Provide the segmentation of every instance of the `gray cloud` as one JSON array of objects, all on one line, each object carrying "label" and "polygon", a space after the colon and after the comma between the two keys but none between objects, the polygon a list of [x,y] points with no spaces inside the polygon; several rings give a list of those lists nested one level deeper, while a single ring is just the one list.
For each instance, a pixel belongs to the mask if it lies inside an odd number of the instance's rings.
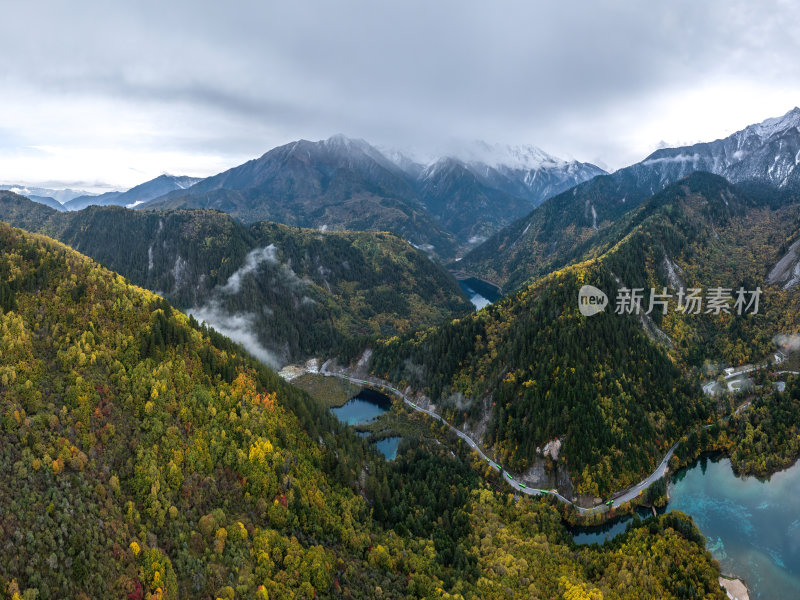
[{"label": "gray cloud", "polygon": [[[5,28],[0,55],[0,77],[7,94],[20,89],[31,95],[54,95],[68,103],[95,97],[132,106],[156,129],[141,144],[168,145],[182,152],[210,151],[233,157],[259,155],[274,145],[298,138],[321,139],[339,131],[380,144],[403,147],[439,145],[444,140],[485,139],[492,142],[533,143],[555,153],[587,160],[601,159],[615,168],[643,158],[632,140],[643,123],[656,118],[673,93],[733,82],[769,87],[800,81],[800,9],[793,3],[776,0],[754,3],[732,0],[680,0],[657,3],[606,1],[548,3],[513,0],[497,3],[457,0],[386,2],[253,2],[221,3],[196,1],[111,3],[96,1],[69,3],[54,1],[9,4],[4,9]],[[0,118],[0,131],[9,131],[9,139],[25,136]],[[730,132],[749,123],[731,122]]]},{"label": "gray cloud", "polygon": [[234,341],[241,344],[252,356],[276,370],[282,368],[287,362],[263,346],[255,333],[255,315],[248,313],[242,313],[232,314],[225,310],[214,300],[201,307],[186,311],[190,315],[194,316],[198,321],[206,323],[222,334]]}]

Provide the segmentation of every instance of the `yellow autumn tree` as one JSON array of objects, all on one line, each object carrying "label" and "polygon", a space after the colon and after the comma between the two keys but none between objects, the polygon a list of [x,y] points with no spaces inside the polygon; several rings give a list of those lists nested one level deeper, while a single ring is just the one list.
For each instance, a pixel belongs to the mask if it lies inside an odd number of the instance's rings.
[{"label": "yellow autumn tree", "polygon": [[564,589],[563,600],[603,600],[603,596],[600,591],[584,583],[573,583],[566,577],[562,576],[559,580],[560,586]]}]

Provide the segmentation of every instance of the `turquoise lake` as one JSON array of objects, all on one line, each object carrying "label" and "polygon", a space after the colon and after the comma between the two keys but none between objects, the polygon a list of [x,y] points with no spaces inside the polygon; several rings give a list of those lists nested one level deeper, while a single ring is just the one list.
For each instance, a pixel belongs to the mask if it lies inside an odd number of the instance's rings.
[{"label": "turquoise lake", "polygon": [[391,437],[375,442],[376,447],[384,456],[388,460],[394,460],[396,457],[399,444],[403,437],[396,437]]},{"label": "turquoise lake", "polygon": [[498,300],[502,297],[499,292],[498,288],[486,282],[473,278],[468,278],[463,280],[459,280],[459,284],[461,288],[469,298],[477,311]]},{"label": "turquoise lake", "polygon": [[[340,407],[331,409],[332,413],[336,416],[338,420],[351,426],[367,424],[373,421],[382,414],[388,411],[391,406],[391,400],[383,394],[364,388],[359,394]],[[387,460],[395,460],[401,437],[392,436],[373,443],[377,450],[381,452]],[[370,433],[364,432],[355,432],[362,437],[368,437]]]},{"label": "turquoise lake", "polygon": [[367,389],[363,389],[354,397],[341,407],[331,409],[331,412],[336,416],[338,420],[351,426],[368,423],[374,420],[382,414],[388,411],[391,405],[391,400],[383,394]]},{"label": "turquoise lake", "polygon": [[[775,474],[766,482],[752,477],[740,478],[734,476],[729,459],[717,460],[703,459],[674,476],[669,488],[670,498],[667,510],[679,510],[691,516],[707,540],[707,548],[719,562],[723,573],[743,578],[748,587],[751,599],[771,599],[800,598],[800,465],[796,464],[788,469]],[[629,518],[603,529],[577,532],[573,538],[579,543],[602,542],[624,531]]]},{"label": "turquoise lake", "polygon": [[755,478],[738,478],[733,474],[728,458],[716,461],[702,460],[692,468],[676,475],[670,488],[669,510],[680,510],[692,516],[707,540],[707,547],[720,563],[723,573],[741,576],[748,586],[751,598],[776,599],[800,597],[800,467],[796,465],[771,477],[769,481],[760,481]]}]

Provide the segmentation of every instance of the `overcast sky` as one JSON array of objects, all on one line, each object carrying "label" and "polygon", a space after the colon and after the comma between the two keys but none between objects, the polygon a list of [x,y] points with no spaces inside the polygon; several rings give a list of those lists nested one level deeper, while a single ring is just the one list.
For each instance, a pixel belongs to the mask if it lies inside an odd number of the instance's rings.
[{"label": "overcast sky", "polygon": [[800,3],[789,1],[686,0],[651,2],[587,0],[570,2],[425,0],[207,2],[203,0],[159,2],[57,1],[1,2],[4,25],[0,47],[0,183],[41,183],[99,189],[105,186],[129,187],[165,172],[205,177],[260,155],[277,145],[301,138],[318,140],[339,132],[380,145],[430,152],[466,140],[535,145],[557,156],[589,161],[613,170],[638,161],[659,146],[717,139],[768,117],[781,115],[800,103]]}]

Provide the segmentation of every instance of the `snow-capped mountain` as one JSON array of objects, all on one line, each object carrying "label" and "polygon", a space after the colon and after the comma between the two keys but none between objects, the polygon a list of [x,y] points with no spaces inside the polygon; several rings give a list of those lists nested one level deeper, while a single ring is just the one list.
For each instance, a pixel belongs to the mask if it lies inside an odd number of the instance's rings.
[{"label": "snow-capped mountain", "polygon": [[454,158],[442,158],[421,170],[416,181],[421,199],[428,210],[449,230],[455,232],[469,245],[480,243],[501,227],[530,210],[532,203],[522,194],[511,193],[502,188],[509,187],[502,175],[496,172],[497,177],[480,176],[472,166]]},{"label": "snow-capped mountain", "polygon": [[526,201],[531,209],[548,198],[598,175],[607,174],[604,170],[592,164],[565,160],[554,156],[533,145],[513,145],[491,144],[481,141],[476,141],[458,146],[442,156],[425,162],[416,161],[400,151],[386,151],[387,157],[408,174],[424,184],[438,173],[442,166],[456,162],[471,172],[483,185]]},{"label": "snow-capped mountain", "polygon": [[[571,162],[562,161],[555,163],[544,163],[538,167],[532,168],[515,168],[504,165],[496,166],[495,171],[503,176],[511,185],[502,188],[502,180],[494,179],[495,185],[510,192],[523,194],[535,206],[571,187],[600,175],[606,175],[605,171],[591,163]],[[472,165],[473,170],[478,170],[477,165]]]},{"label": "snow-capped mountain", "polygon": [[327,155],[327,158],[338,164],[343,162],[349,167],[364,167],[373,162],[391,171],[397,171],[398,167],[379,150],[362,139],[350,138],[342,134],[336,134],[325,140],[316,143],[321,153]]},{"label": "snow-capped mountain", "polygon": [[356,229],[388,229],[420,246],[433,246],[440,256],[452,255],[457,246],[474,245],[528,211],[549,195],[604,172],[596,167],[557,159],[534,147],[504,147],[478,143],[463,150],[463,157],[448,156],[424,163],[397,151],[382,151],[363,140],[336,135],[318,142],[301,140],[272,149],[261,157],[207,179],[190,190],[173,192],[148,204],[145,208],[209,207],[226,211],[245,221],[270,220],[296,225]]},{"label": "snow-capped mountain", "polygon": [[644,201],[669,185],[695,172],[706,171],[723,177],[733,183],[755,181],[783,188],[800,185],[800,108],[795,108],[784,115],[749,126],[723,139],[683,147],[660,149],[640,162],[607,175],[594,178],[554,196],[523,218],[502,230],[466,255],[458,264],[463,271],[512,287],[519,285],[529,277],[557,266],[553,261],[566,260],[569,255],[586,236],[602,234],[603,230]]},{"label": "snow-capped mountain", "polygon": [[451,156],[467,163],[481,164],[500,169],[533,171],[531,170],[546,169],[566,165],[569,161],[558,158],[533,145],[522,145],[490,144],[481,140],[468,144],[462,145],[452,151]]},{"label": "snow-capped mountain", "polygon": [[684,147],[658,150],[634,167],[659,173],[661,181],[665,184],[678,179],[694,171],[708,171],[722,176],[734,183],[749,180],[765,181],[781,187],[800,182],[800,108],[795,107],[783,116],[769,119],[757,124],[751,125],[723,139]]}]

